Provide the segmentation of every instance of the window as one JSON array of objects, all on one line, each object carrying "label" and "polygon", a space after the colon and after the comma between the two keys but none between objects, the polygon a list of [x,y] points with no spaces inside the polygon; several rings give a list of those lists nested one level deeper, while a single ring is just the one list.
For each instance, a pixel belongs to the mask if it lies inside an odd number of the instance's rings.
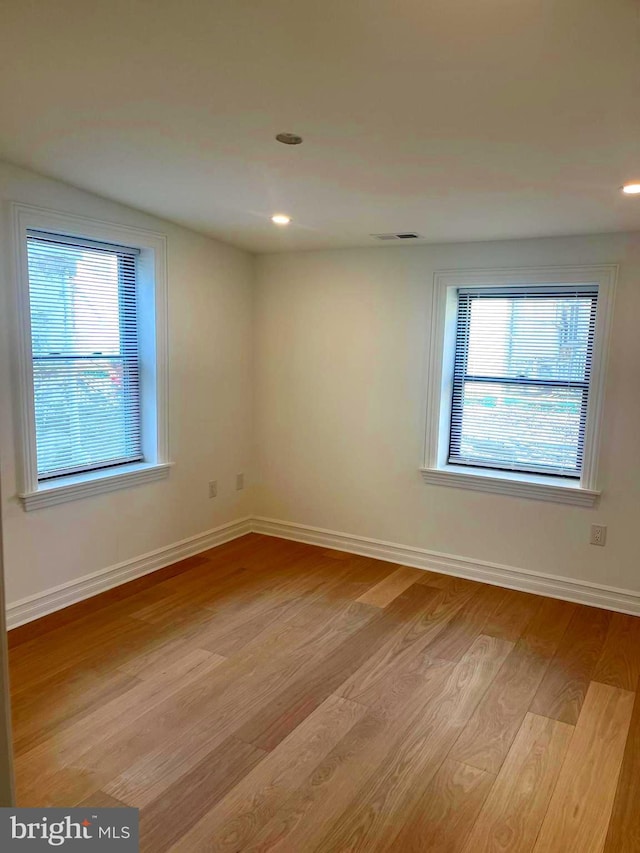
[{"label": "window", "polygon": [[23,504],[27,510],[166,477],[169,469],[167,441],[165,244],[162,236],[15,204],[16,266],[18,289],[18,345],[21,381]]},{"label": "window", "polygon": [[450,463],[580,478],[581,474],[598,289],[536,291],[522,288],[513,291],[496,289],[459,290],[449,457]]},{"label": "window", "polygon": [[140,461],[142,457],[136,299],[136,250],[68,238],[30,230],[27,240],[38,481],[75,473]]},{"label": "window", "polygon": [[596,487],[597,439],[602,408],[604,361],[615,275],[615,267],[436,274],[435,283],[426,461],[422,471],[426,482],[592,506],[599,494]]}]

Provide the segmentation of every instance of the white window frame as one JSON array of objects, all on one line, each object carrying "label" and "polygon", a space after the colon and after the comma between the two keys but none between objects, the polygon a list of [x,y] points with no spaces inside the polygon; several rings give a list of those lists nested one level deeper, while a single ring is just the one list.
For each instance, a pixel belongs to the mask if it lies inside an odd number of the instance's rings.
[{"label": "white window frame", "polygon": [[[604,401],[606,369],[618,265],[585,266],[455,271],[443,271],[434,273],[428,380],[424,462],[420,470],[426,483],[589,507],[596,504],[601,493],[598,487],[598,460]],[[457,313],[457,292],[459,288],[475,288],[500,287],[511,288],[568,285],[573,284],[598,285],[598,299],[585,434],[582,472],[579,481],[556,476],[449,464],[448,457]]]},{"label": "white window frame", "polygon": [[[168,311],[166,237],[159,233],[21,204],[13,203],[12,208],[16,323],[14,323],[19,423],[18,444],[18,494],[26,511],[32,510],[165,478],[170,471],[168,409]],[[135,248],[140,251],[137,264],[137,291],[141,386],[141,418],[143,461],[38,482],[27,247],[27,233],[30,229]]]}]

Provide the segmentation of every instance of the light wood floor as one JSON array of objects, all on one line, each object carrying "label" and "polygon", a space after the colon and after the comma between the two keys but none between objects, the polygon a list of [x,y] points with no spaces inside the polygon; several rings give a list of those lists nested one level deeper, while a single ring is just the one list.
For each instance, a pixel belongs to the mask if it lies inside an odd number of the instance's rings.
[{"label": "light wood floor", "polygon": [[167,851],[403,851],[632,853],[640,851],[640,702],[635,702],[640,674],[640,619],[286,541],[250,535],[13,632],[11,659],[17,778],[20,805],[128,805],[140,807],[142,851]]}]

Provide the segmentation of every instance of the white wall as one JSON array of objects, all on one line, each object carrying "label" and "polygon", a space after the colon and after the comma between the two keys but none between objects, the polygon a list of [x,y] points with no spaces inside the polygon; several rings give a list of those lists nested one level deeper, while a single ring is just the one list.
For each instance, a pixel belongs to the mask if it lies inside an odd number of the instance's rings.
[{"label": "white wall", "polygon": [[[254,262],[252,256],[179,227],[30,172],[0,162],[0,198],[3,208],[0,223],[0,385],[0,447],[6,586],[8,605],[21,599],[250,514],[251,491],[235,492],[235,474],[242,471],[251,483],[251,412],[252,282]],[[9,201],[18,201],[74,214],[161,231],[168,236],[170,367],[170,452],[175,465],[167,480],[25,513],[16,496],[15,401],[10,389],[11,361],[9,330],[15,320],[10,312],[8,264],[10,260]],[[218,498],[208,499],[209,479],[218,479]]]},{"label": "white wall", "polygon": [[[635,533],[640,517],[640,238],[639,234],[456,245],[390,247],[261,256],[257,258],[163,221],[18,168],[0,163],[0,390],[0,451],[7,601],[11,603],[247,515],[256,514],[476,559],[640,591]],[[171,455],[175,465],[168,480],[25,513],[17,497],[14,399],[11,389],[10,300],[8,203],[12,200],[160,231],[168,235],[170,326]],[[417,471],[422,462],[429,321],[433,270],[440,269],[619,262],[620,266],[601,458],[602,501],[594,510],[426,485]],[[610,527],[606,548],[588,545],[589,525],[596,521]],[[235,492],[235,473],[245,471],[249,488]],[[219,480],[219,498],[208,499],[207,480]]]},{"label": "white wall", "polygon": [[[256,303],[256,436],[259,479],[256,508],[259,515],[505,565],[640,591],[637,537],[640,519],[640,234],[430,246],[406,246],[261,256],[258,261]],[[609,369],[600,470],[601,504],[593,510],[424,484],[418,471],[423,459],[427,358],[433,270],[619,262],[620,268]],[[609,526],[606,548],[589,546],[589,525],[595,521]]]}]

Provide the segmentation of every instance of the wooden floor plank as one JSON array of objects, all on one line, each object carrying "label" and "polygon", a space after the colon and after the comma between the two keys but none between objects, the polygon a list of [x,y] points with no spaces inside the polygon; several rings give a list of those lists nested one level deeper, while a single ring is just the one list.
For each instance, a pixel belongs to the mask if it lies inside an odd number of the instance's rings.
[{"label": "wooden floor plank", "polygon": [[432,570],[420,569],[420,573],[416,580],[417,583],[419,583],[436,587],[441,583],[446,576]]},{"label": "wooden floor plank", "polygon": [[481,633],[505,639],[514,642],[520,638],[527,626],[540,609],[543,600],[538,596],[523,592],[511,590],[506,590],[504,596],[499,605],[490,615],[481,629]]},{"label": "wooden floor plank", "polygon": [[572,725],[576,724],[595,666],[601,654],[611,619],[611,614],[595,608],[584,606],[577,606],[575,611],[532,702],[530,710],[534,713],[549,717]]},{"label": "wooden floor plank", "polygon": [[215,806],[170,849],[187,853],[226,851],[235,851],[247,845],[255,835],[274,815],[280,807],[339,741],[366,713],[365,707],[344,699],[330,696],[268,756],[251,771]]},{"label": "wooden floor plank", "polygon": [[[368,658],[335,692],[339,695],[356,700],[362,695],[375,689],[376,684],[383,682],[389,674],[402,668],[413,658],[425,652],[434,660],[437,656],[428,648],[439,634],[444,631],[451,620],[472,597],[473,591],[467,590],[460,592],[432,588],[429,594],[431,598],[425,598],[424,605],[405,625],[377,650],[372,651]],[[359,700],[367,704],[367,698]]]},{"label": "wooden floor plank", "polygon": [[242,649],[253,639],[261,635],[275,624],[279,623],[299,607],[302,599],[260,594],[259,598],[249,604],[236,614],[217,620],[220,624],[215,627],[210,623],[195,639],[201,647],[226,657],[230,657]]},{"label": "wooden floor plank", "polygon": [[228,657],[244,650],[251,650],[252,645],[261,644],[284,624],[301,615],[305,616],[317,604],[316,612],[336,613],[336,601],[339,606],[355,598],[362,588],[360,567],[353,568],[352,561],[339,564],[337,569],[326,574],[327,558],[320,567],[317,562],[301,584],[291,579],[275,584],[268,590],[261,590],[249,599],[243,598],[240,606],[232,607],[229,603],[222,609],[214,610],[208,624],[201,629],[193,639],[199,647]]},{"label": "wooden floor plank", "polygon": [[194,578],[191,586],[187,585],[177,589],[169,596],[160,601],[153,602],[132,613],[132,617],[153,625],[164,625],[190,621],[191,613],[200,610],[204,611],[224,607],[228,601],[235,603],[240,596],[248,597],[259,590],[262,580],[257,580],[254,573],[249,568],[239,567],[234,569],[223,579],[219,579],[215,585],[203,584],[199,578]]},{"label": "wooden floor plank", "polygon": [[640,676],[640,618],[618,613],[613,613],[611,620],[608,635],[601,655],[593,674],[593,679],[625,690],[635,691],[638,687]]},{"label": "wooden floor plank", "polygon": [[543,598],[541,606],[528,625],[521,638],[521,642],[537,653],[549,659],[553,657],[572,617],[576,607],[574,604],[560,600],[548,598]]},{"label": "wooden floor plank", "polygon": [[487,798],[464,848],[464,853],[494,853],[494,851],[507,850],[511,853],[530,853],[535,843],[574,730],[570,725],[532,714],[527,714],[495,782]]},{"label": "wooden floor plank", "polygon": [[635,697],[633,693],[608,685],[591,682],[573,736],[534,849],[535,853],[558,853],[565,850],[578,850],[582,853],[601,853],[604,844],[613,804]]},{"label": "wooden floor plank", "polygon": [[421,570],[411,568],[399,567],[373,587],[358,598],[360,602],[384,608],[399,595],[412,585],[417,582],[421,574]]},{"label": "wooden floor plank", "polygon": [[[453,617],[442,632],[435,638],[430,647],[431,654],[436,657],[458,662],[468,650],[482,631],[482,627],[495,612],[505,598],[507,591],[493,586],[483,585],[476,589],[471,588],[473,593],[460,610]],[[467,590],[470,588],[463,586],[453,588]]]},{"label": "wooden floor plank", "polygon": [[206,756],[192,770],[181,777],[155,800],[140,810],[140,822],[141,851],[152,853],[164,853],[187,832],[263,759],[266,753],[231,737]]},{"label": "wooden floor plank", "polygon": [[377,698],[365,715],[334,748],[256,836],[247,850],[274,853],[314,850],[343,812],[346,804],[352,800],[375,772],[388,754],[389,744],[413,728],[433,699],[447,684],[455,667],[452,662],[438,661],[397,676]]},{"label": "wooden floor plank", "polygon": [[[356,601],[383,580],[396,565],[387,562],[357,555],[350,555],[350,559],[345,564],[345,572],[342,582],[328,588],[326,595],[328,599],[345,597]],[[336,570],[336,560],[328,560],[325,565],[329,567],[333,566],[330,576],[335,576]]]},{"label": "wooden floor plank", "polygon": [[[296,618],[253,648],[228,661],[213,673],[206,684],[181,693],[179,703],[174,703],[160,714],[146,715],[133,729],[126,732],[126,743],[130,756],[129,765],[106,786],[107,791],[126,802],[140,806],[147,805],[183,775],[187,773],[263,707],[298,680],[305,663],[311,668],[372,616],[379,615],[379,609],[355,602],[344,602],[339,609],[335,603],[329,611],[324,605],[305,610],[299,624]],[[148,749],[145,737],[138,743],[130,741],[139,727],[152,732],[155,748]],[[166,751],[165,741],[180,736],[183,745],[180,751]]]},{"label": "wooden floor plank", "polygon": [[76,630],[76,623],[47,634],[40,640],[31,641],[18,646],[10,659],[10,677],[16,693],[37,689],[40,684],[59,674],[67,673],[71,668],[90,668],[95,672],[106,672],[143,650],[147,650],[158,640],[154,627],[132,619],[123,618],[102,622],[97,619]]},{"label": "wooden floor plank", "polygon": [[82,800],[75,804],[77,808],[123,808],[127,805],[99,790],[90,794]]},{"label": "wooden floor plank", "polygon": [[491,774],[447,759],[442,765],[433,780],[404,823],[402,830],[389,847],[389,851],[401,851],[405,853],[421,853],[431,850],[441,853],[458,853],[462,848],[472,828],[495,779]]},{"label": "wooden floor plank", "polygon": [[484,585],[476,581],[460,577],[439,573],[430,572],[423,572],[417,582],[439,589],[446,589],[456,593],[467,592],[475,592],[482,588]]},{"label": "wooden floor plank", "polygon": [[376,772],[345,807],[341,816],[319,844],[316,850],[338,850],[342,852],[360,850],[385,850],[391,848],[404,823],[422,797],[464,726],[512,647],[507,641],[481,635],[474,643],[469,651],[455,667],[443,689],[436,695],[407,734],[390,743],[386,757]]},{"label": "wooden floor plank", "polygon": [[574,606],[546,598],[529,623],[469,721],[449,755],[452,759],[495,774],[499,771],[544,676],[550,660],[553,656],[574,612]]},{"label": "wooden floor plank", "polygon": [[603,853],[637,853],[640,849],[640,694],[636,694],[635,701],[613,808]]},{"label": "wooden floor plank", "polygon": [[[288,598],[308,592],[328,581],[339,580],[351,567],[347,564],[336,570],[335,562],[322,557],[317,551],[307,552],[296,556],[283,566],[278,564],[279,552],[277,547],[274,554],[263,554],[257,567],[251,563],[250,553],[244,553],[216,568],[214,576],[206,572],[206,566],[191,573],[189,577],[172,578],[165,585],[165,589],[171,583],[171,594],[140,609],[133,614],[137,619],[160,625],[175,623],[177,619],[188,621],[189,612],[196,607],[207,609],[222,617],[244,610],[263,592],[268,591],[278,597]],[[302,564],[305,569],[304,573],[298,569]]]},{"label": "wooden floor plank", "polygon": [[[196,649],[157,679],[138,682],[131,690],[102,705],[47,740],[17,757],[16,764],[20,801],[26,805],[60,804],[57,799],[60,789],[59,780],[66,777],[70,766],[77,768],[80,776],[84,775],[90,788],[96,781],[101,789],[105,783],[106,757],[110,755],[109,736],[118,734],[124,719],[130,727],[139,718],[167,700],[171,693],[177,693],[190,684],[197,684],[224,661],[221,657]],[[90,764],[81,762],[84,755],[90,759]],[[122,756],[122,760],[128,760],[128,756]]]},{"label": "wooden floor plank", "polygon": [[73,668],[40,683],[37,690],[17,694],[12,702],[13,744],[16,753],[21,754],[35,747],[95,709],[126,693],[138,683],[139,679],[117,671],[99,674],[81,669]]},{"label": "wooden floor plank", "polygon": [[453,760],[470,765],[494,774],[498,773],[544,675],[548,662],[546,658],[519,641],[508,657],[453,748],[450,756]]},{"label": "wooden floor plank", "polygon": [[271,750],[331,693],[356,671],[391,636],[402,630],[405,621],[422,610],[433,594],[429,587],[413,585],[392,600],[378,618],[370,621],[315,666],[309,668],[296,682],[292,684],[237,731],[237,737],[262,749]]}]

